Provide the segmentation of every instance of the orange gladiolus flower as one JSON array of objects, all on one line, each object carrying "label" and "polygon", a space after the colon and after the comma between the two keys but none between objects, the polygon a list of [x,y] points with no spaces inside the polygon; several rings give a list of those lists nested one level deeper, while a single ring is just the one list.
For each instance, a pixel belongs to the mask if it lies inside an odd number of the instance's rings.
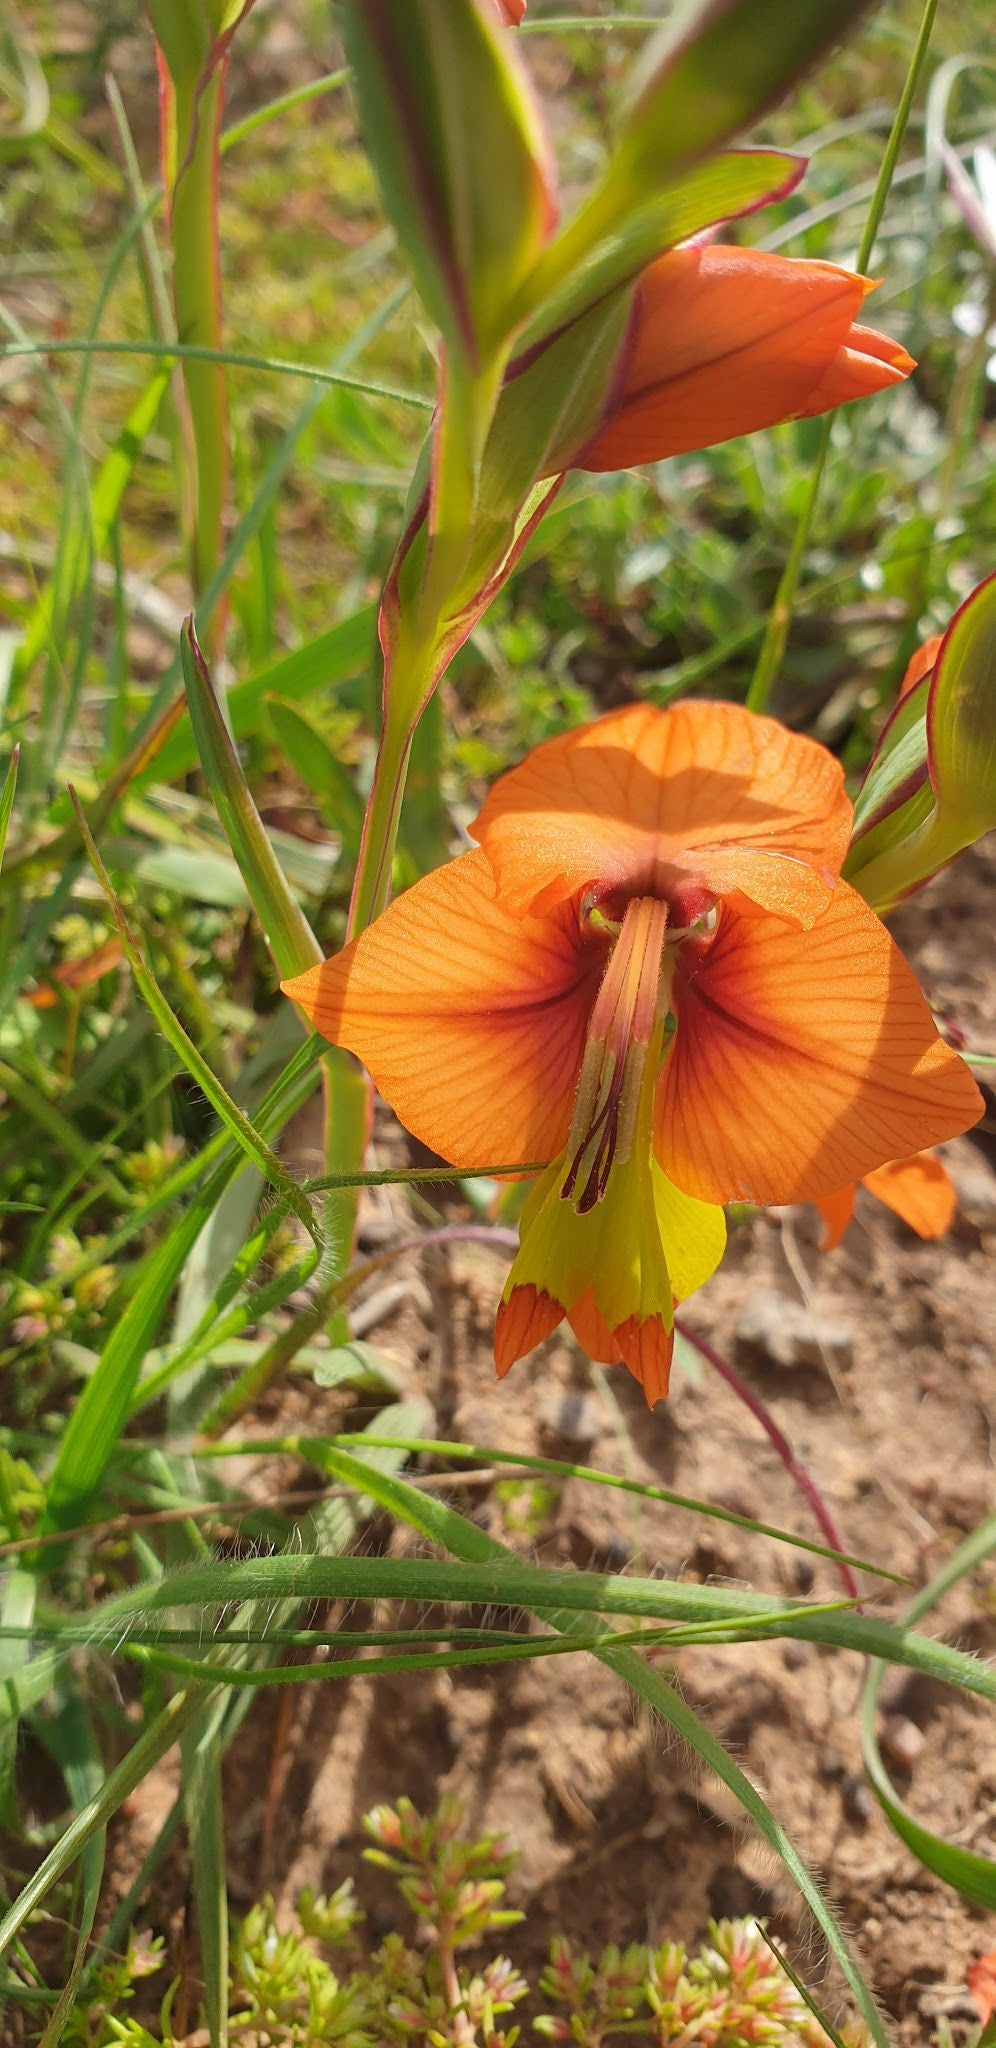
[{"label": "orange gladiolus flower", "polygon": [[[957,1206],[956,1189],[941,1162],[931,1152],[921,1152],[908,1158],[883,1165],[860,1179],[863,1186],[925,1240],[940,1238],[950,1228]],[[825,1226],[819,1249],[829,1252],[838,1246],[852,1219],[857,1186],[853,1184],[816,1201]]]},{"label": "orange gladiolus flower", "polygon": [[496,0],[498,11],[506,25],[515,26],[519,25],[525,15],[527,0]]},{"label": "orange gladiolus flower", "polygon": [[550,1160],[526,1201],[519,1248],[497,1317],[495,1355],[501,1373],[567,1317],[594,1356],[627,1363],[652,1401],[667,1390],[673,1305],[709,1277],[724,1249],[723,1203],[738,1198],[778,1204],[822,1197],[890,1160],[962,1131],[979,1117],[982,1100],[965,1064],[940,1038],[912,974],[879,920],[838,876],[850,832],[850,809],[839,764],[820,746],[738,706],[688,702],[661,711],[639,704],[540,746],[495,785],[472,831],[480,846],[417,883],[338,956],[283,985],[324,1036],[359,1055],[407,1128],[456,1166]]},{"label": "orange gladiolus flower", "polygon": [[590,441],[570,466],[606,472],[698,449],[790,419],[821,413],[904,380],[915,366],[906,350],[878,332],[853,324],[871,286],[869,280],[834,265],[732,247],[691,245],[674,249],[649,265],[638,283],[627,353],[606,416]]}]

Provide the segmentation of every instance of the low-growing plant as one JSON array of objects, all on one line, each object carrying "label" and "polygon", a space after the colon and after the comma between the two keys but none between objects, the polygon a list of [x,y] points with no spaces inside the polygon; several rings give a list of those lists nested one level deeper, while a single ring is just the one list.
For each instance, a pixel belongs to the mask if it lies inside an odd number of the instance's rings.
[{"label": "low-growing plant", "polygon": [[[390,1873],[411,1922],[408,1932],[393,1932],[364,1957],[364,1922],[350,1877],[329,1897],[300,1894],[290,1927],[266,1896],[235,1926],[227,2007],[232,2039],[254,2048],[511,2048],[532,2038],[585,2048],[626,2040],[652,2048],[866,2048],[870,2038],[861,2026],[828,2033],[758,1920],[712,1920],[698,1949],[674,1941],[605,1948],[596,1957],[563,1936],[553,1936],[546,1965],[532,1982],[505,1953],[478,1955],[528,1916],[504,1906],[506,1881],[520,1860],[509,1844],[468,1834],[463,1807],[451,1796],[426,1818],[405,1798],[367,1813],[363,1826],[372,1843],[364,1858]],[[196,2031],[182,2039],[170,2028],[178,1987],[174,1983],[163,1998],[158,2027],[128,2017],[127,2003],[163,1962],[158,1942],[138,1937],[119,1961],[101,1964],[86,2015],[77,2012],[64,2038],[76,2048],[193,2048]],[[978,2048],[981,2025],[964,2047]]]}]

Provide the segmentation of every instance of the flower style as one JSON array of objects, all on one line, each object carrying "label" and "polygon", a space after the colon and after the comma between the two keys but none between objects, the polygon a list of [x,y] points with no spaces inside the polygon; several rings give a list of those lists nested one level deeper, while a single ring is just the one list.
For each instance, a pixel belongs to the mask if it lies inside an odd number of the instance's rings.
[{"label": "flower style", "polygon": [[905,379],[915,366],[905,349],[877,331],[854,324],[863,300],[874,287],[868,279],[829,263],[784,257],[751,249],[694,245],[676,248],[650,264],[637,285],[623,359],[601,423],[589,443],[572,457],[570,466],[597,471],[614,470],[705,447],[790,419],[814,415],[882,390]]},{"label": "flower style", "polygon": [[[861,1185],[898,1216],[921,1238],[927,1240],[942,1237],[952,1225],[957,1205],[956,1189],[945,1168],[931,1152],[925,1150],[906,1159],[888,1163],[861,1177]],[[822,1251],[831,1251],[839,1245],[852,1219],[857,1186],[853,1183],[833,1194],[817,1199],[815,1204],[824,1222],[824,1233],[819,1246]]]},{"label": "flower style", "polygon": [[362,1058],[404,1125],[456,1166],[548,1164],[527,1199],[518,1251],[498,1312],[494,1353],[501,1374],[567,1317],[593,1355],[629,1366],[651,1401],[666,1393],[674,1303],[708,1279],[724,1249],[723,1203],[737,1199],[777,1204],[824,1198],[890,1161],[964,1131],[981,1113],[981,1098],[965,1064],[939,1036],[912,973],[876,916],[839,877],[852,819],[839,764],[820,746],[738,706],[687,702],[661,710],[638,704],[540,746],[494,786],[472,831],[479,846],[417,883],[336,957],[283,985],[317,1029]]}]

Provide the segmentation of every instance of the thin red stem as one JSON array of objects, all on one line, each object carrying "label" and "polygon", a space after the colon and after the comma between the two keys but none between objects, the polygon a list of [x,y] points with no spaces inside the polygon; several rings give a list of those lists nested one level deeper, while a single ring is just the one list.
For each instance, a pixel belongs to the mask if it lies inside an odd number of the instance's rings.
[{"label": "thin red stem", "polygon": [[[830,1548],[842,1553],[845,1545],[830,1509],[813,1477],[796,1455],[786,1437],[761,1398],[710,1342],[693,1331],[682,1320],[675,1318],[675,1327],[686,1341],[717,1371],[760,1424],[796,1487],[808,1504]],[[860,1600],[860,1588],[852,1568],[839,1558],[837,1568],[848,1597]]]}]

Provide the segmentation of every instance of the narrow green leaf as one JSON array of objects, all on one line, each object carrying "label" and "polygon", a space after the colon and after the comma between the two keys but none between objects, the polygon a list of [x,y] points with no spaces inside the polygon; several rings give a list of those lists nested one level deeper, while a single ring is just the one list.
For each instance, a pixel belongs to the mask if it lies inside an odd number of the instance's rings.
[{"label": "narrow green leaf", "polygon": [[[21,1708],[17,1683],[28,1662],[30,1638],[35,1612],[37,1585],[34,1574],[14,1567],[6,1576],[0,1595],[0,1619],[5,1629],[19,1628],[24,1631],[23,1641],[8,1636],[0,1645],[0,1816],[5,1826],[13,1825],[16,1813],[13,1778],[17,1747],[17,1734]],[[13,1540],[19,1533],[11,1510],[9,1534]]]},{"label": "narrow green leaf", "polygon": [[[996,1909],[996,1861],[939,1836],[918,1821],[896,1793],[884,1765],[875,1730],[876,1707],[886,1667],[879,1661],[870,1663],[861,1701],[861,1740],[866,1771],[874,1793],[891,1825],[922,1865],[975,1904],[991,1912]],[[951,1587],[996,1551],[996,1516],[991,1517],[958,1547],[941,1571],[917,1595],[907,1608],[906,1623],[916,1622],[937,1605]]]},{"label": "narrow green leaf", "polygon": [[0,1923],[0,1958],[6,1955],[37,1905],[52,1886],[71,1868],[75,1860],[158,1762],[177,1741],[183,1729],[202,1712],[215,1691],[210,1685],[195,1685],[176,1693],[105,1781],[99,1793],[84,1806],[43,1859]]},{"label": "narrow green leaf", "polygon": [[225,1871],[225,1829],[221,1781],[222,1741],[215,1717],[210,1715],[204,1728],[190,1726],[182,1734],[180,1743],[185,1807],[204,1988],[204,2008],[211,2048],[227,2048],[229,2034],[228,1901]]},{"label": "narrow green leaf", "polygon": [[223,1086],[173,1012],[141,954],[106,871],[81,808],[77,805],[77,820],[84,845],[102,887],[138,988],[170,1045],[218,1114],[219,1118],[246,1155],[282,1197],[316,1242],[320,1243],[318,1228],[310,1201]]},{"label": "narrow green leaf", "polygon": [[[54,1719],[43,1724],[45,1743],[60,1764],[76,1813],[99,1798],[105,1775],[90,1716],[75,1686],[62,1685]],[[106,1831],[102,1826],[91,1835],[83,1849],[81,1898],[76,1912],[76,1935],[71,1970],[39,2043],[39,2048],[56,2048],[77,2001],[77,1990],[84,1968],[99,1900],[105,1859]]]},{"label": "narrow green leaf", "polygon": [[[107,1628],[132,1613],[148,1614],[172,1607],[224,1605],[232,1600],[409,1599],[523,1607],[533,1612],[563,1610],[669,1621],[767,1624],[785,1636],[856,1650],[902,1664],[987,1699],[996,1700],[996,1672],[953,1648],[858,1612],[811,1610],[803,1601],[789,1611],[781,1600],[731,1589],[529,1566],[503,1551],[500,1561],[489,1552],[484,1560],[456,1563],[416,1558],[274,1556],[199,1565],[156,1586],[114,1596],[94,1612],[95,1629]],[[323,1468],[349,1485],[355,1477],[355,1459],[326,1446]],[[373,1483],[369,1494],[387,1504]]]},{"label": "narrow green leaf", "polygon": [[996,575],[992,575],[972,592],[949,623],[931,672],[898,703],[882,734],[856,809],[857,832],[844,867],[844,874],[875,908],[885,910],[996,825]]},{"label": "narrow green leaf", "polygon": [[[86,546],[74,546],[68,572],[60,580],[57,574],[41,595],[29,618],[16,656],[15,669],[18,676],[24,676],[56,634],[70,602],[81,592],[88,574],[90,561],[100,556],[106,549],[126,488],[144,446],[155,425],[170,380],[169,365],[158,368],[130,413],[95,480],[90,497],[89,529]],[[63,650],[56,648],[55,652],[61,660]]]},{"label": "narrow green leaf", "polygon": [[16,789],[19,758],[19,746],[14,746],[0,798],[0,865],[3,858]]},{"label": "narrow green leaf", "polygon": [[806,169],[803,159],[778,151],[744,150],[722,153],[692,168],[685,175],[624,204],[610,187],[597,186],[546,252],[522,289],[521,300],[537,311],[516,347],[523,352],[594,306],[607,293],[632,280],[652,260],[704,229],[736,218],[790,194]]},{"label": "narrow green leaf", "polygon": [[181,635],[181,657],[189,711],[202,765],[230,843],[280,975],[285,978],[304,971],[322,958],[319,946],[282,873],[252,797],[194,632],[192,619],[187,621]]}]

